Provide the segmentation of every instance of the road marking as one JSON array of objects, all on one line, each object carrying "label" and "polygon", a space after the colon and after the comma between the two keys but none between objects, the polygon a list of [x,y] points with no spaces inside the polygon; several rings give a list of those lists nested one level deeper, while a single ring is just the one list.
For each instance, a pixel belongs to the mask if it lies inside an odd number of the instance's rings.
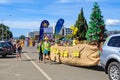
[{"label": "road marking", "polygon": [[40,67],[33,61],[32,61],[31,58],[27,55],[28,54],[22,53],[30,60],[30,62],[43,74],[48,80],[52,80]]},{"label": "road marking", "polygon": [[20,76],[20,74],[15,74],[16,76]]}]

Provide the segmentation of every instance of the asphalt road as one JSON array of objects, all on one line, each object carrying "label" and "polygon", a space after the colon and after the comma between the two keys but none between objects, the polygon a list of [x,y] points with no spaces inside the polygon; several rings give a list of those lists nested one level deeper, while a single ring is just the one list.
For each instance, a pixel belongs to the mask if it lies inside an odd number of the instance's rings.
[{"label": "asphalt road", "polygon": [[15,55],[11,55],[6,57],[8,58],[4,58],[0,57],[0,80],[109,80],[107,75],[105,74],[103,70],[100,66],[88,67],[76,67],[63,64],[54,63],[53,62],[51,66],[47,60],[47,62],[45,65],[43,62],[39,63],[38,60],[38,54],[36,52],[36,47],[25,47],[23,48],[22,61],[17,61],[15,57]]}]

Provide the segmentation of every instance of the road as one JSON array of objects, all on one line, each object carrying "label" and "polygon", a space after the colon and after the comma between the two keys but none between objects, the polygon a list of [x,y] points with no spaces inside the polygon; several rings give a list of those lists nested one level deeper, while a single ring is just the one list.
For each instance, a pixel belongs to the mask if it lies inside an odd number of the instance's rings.
[{"label": "road", "polygon": [[0,57],[0,80],[109,80],[107,75],[105,74],[103,70],[100,66],[88,67],[79,67],[71,66],[63,64],[53,63],[51,65],[48,63],[45,64],[42,62],[39,63],[38,60],[38,54],[36,52],[36,47],[25,47],[23,48],[22,61],[18,61],[16,60],[15,55],[10,55],[6,57],[8,58],[4,58]]}]

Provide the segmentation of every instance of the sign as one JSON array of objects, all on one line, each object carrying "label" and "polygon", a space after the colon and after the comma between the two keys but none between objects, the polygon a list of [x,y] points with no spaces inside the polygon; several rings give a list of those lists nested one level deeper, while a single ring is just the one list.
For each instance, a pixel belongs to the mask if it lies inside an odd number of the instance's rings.
[{"label": "sign", "polygon": [[47,27],[49,28],[44,28],[44,33],[49,34],[53,34],[53,28],[51,27]]}]

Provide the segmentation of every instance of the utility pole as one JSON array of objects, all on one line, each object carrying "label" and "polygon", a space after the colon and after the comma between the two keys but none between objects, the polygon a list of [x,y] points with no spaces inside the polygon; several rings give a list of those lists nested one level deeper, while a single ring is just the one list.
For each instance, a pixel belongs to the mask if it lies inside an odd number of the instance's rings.
[{"label": "utility pole", "polygon": [[2,19],[2,42],[4,39],[4,32],[3,29],[4,31],[3,26],[3,17]]},{"label": "utility pole", "polygon": [[[7,34],[6,32],[6,39],[10,39],[10,29]],[[9,15],[9,17],[13,15],[9,14],[8,17]]]},{"label": "utility pole", "polygon": [[[2,40],[4,40],[4,23],[3,25],[4,19],[2,17]],[[10,35],[11,34],[6,32],[5,40],[6,39],[7,41],[8,37],[6,37]],[[12,16],[10,13],[8,16]]]}]

